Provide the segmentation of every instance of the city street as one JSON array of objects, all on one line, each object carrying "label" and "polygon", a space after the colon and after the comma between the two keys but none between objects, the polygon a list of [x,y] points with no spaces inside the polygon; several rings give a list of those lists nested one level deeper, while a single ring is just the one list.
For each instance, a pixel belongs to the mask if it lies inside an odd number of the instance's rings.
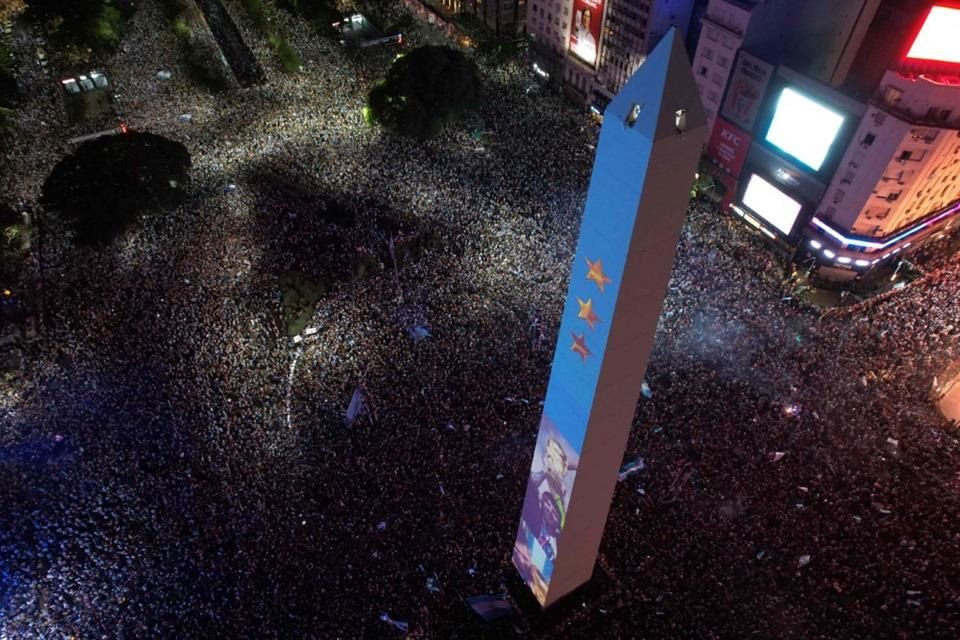
[{"label": "city street", "polygon": [[[789,298],[785,267],[752,231],[709,203],[691,202],[646,378],[652,397],[640,399],[625,458],[646,464],[617,485],[595,581],[556,610],[539,615],[525,598],[511,555],[593,157],[597,128],[587,113],[553,92],[528,95],[532,74],[515,63],[494,67],[482,62],[481,143],[464,127],[451,127],[433,142],[413,142],[364,123],[361,112],[367,92],[386,72],[393,50],[349,52],[282,10],[276,27],[302,56],[304,72],[284,74],[267,40],[252,30],[238,2],[224,1],[265,72],[266,82],[215,94],[196,88],[183,71],[175,39],[156,2],[138,3],[118,52],[101,65],[121,95],[129,129],[160,134],[185,145],[193,158],[187,201],[173,213],[144,220],[106,248],[78,248],[54,215],[48,215],[43,250],[46,323],[20,378],[0,388],[0,638],[402,638],[380,615],[408,622],[410,638],[958,638],[960,628],[960,438],[932,399],[933,380],[960,357],[960,259],[946,260],[900,290],[826,312]],[[83,126],[66,124],[47,73],[27,65],[18,132],[0,158],[0,188],[16,206],[35,207],[44,180]],[[290,272],[308,273],[326,286],[297,346],[286,334],[279,281]],[[486,624],[463,601],[478,594],[508,594],[521,611],[510,619]],[[360,384],[376,411],[347,427],[343,416]],[[15,50],[32,51],[31,35],[16,33]],[[416,31],[404,36],[405,47],[424,42]]]}]

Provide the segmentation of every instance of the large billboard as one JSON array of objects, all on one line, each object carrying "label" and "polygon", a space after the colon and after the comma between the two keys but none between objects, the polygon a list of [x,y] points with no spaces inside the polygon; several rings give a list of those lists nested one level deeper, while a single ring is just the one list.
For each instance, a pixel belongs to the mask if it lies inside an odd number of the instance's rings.
[{"label": "large billboard", "polygon": [[960,64],[960,6],[956,5],[948,6],[938,4],[931,7],[916,36],[911,43],[906,56],[909,61],[915,61],[954,64]]},{"label": "large billboard", "polygon": [[765,140],[815,171],[820,169],[830,150],[845,120],[844,115],[836,111],[788,86],[783,89],[777,101],[771,124],[765,136]]},{"label": "large billboard", "polygon": [[672,28],[608,106],[602,126],[542,412],[540,426],[513,550],[514,564],[542,606],[549,606],[591,577],[640,391],[689,198],[690,188],[706,135],[706,119],[680,35]]},{"label": "large billboard", "polygon": [[789,236],[802,209],[802,204],[785,193],[771,183],[756,174],[751,174],[743,196],[742,203],[753,212],[785,235]]},{"label": "large billboard", "polygon": [[601,24],[603,17],[604,4],[603,0],[573,0],[573,16],[569,41],[569,49],[572,54],[590,66],[595,66],[599,49],[601,37]]},{"label": "large billboard", "polygon": [[724,117],[747,131],[751,131],[761,106],[773,69],[771,65],[741,50],[738,55],[721,112]]},{"label": "large billboard", "polygon": [[722,118],[718,117],[712,131],[707,148],[707,155],[716,165],[735,178],[740,176],[752,139],[751,135]]}]

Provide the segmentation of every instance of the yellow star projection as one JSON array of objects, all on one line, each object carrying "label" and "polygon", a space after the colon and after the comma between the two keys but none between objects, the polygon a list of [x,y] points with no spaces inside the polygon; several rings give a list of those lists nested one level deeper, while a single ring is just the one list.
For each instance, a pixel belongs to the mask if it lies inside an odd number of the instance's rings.
[{"label": "yellow star projection", "polygon": [[588,266],[588,272],[586,278],[595,282],[599,288],[602,295],[604,292],[604,285],[612,282],[612,280],[604,274],[603,270],[602,261],[599,259],[592,263],[589,258],[585,258]]},{"label": "yellow star projection", "polygon": [[579,337],[574,333],[572,333],[573,343],[571,350],[578,354],[581,358],[581,361],[584,362],[588,356],[592,355],[592,353],[585,344],[585,335],[581,334]]},{"label": "yellow star projection", "polygon": [[592,299],[588,298],[585,302],[577,296],[577,300],[579,307],[578,318],[585,320],[590,329],[595,329],[596,325],[600,320],[599,316],[593,311],[593,306]]}]

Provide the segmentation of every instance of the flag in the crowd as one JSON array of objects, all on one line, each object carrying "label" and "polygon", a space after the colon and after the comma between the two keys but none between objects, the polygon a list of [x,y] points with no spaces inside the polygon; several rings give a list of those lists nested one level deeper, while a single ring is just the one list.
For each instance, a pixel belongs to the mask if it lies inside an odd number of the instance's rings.
[{"label": "flag in the crowd", "polygon": [[466,598],[466,601],[477,614],[487,621],[491,621],[504,617],[513,615],[516,612],[513,606],[508,600],[492,595],[480,595]]},{"label": "flag in the crowd", "polygon": [[642,458],[637,458],[628,462],[622,466],[618,476],[618,481],[622,481],[631,476],[645,469],[645,464]]},{"label": "flag in the crowd", "polygon": [[431,337],[431,333],[427,327],[423,325],[416,325],[408,328],[408,333],[415,341],[419,341]]},{"label": "flag in the crowd", "polygon": [[346,413],[346,421],[349,427],[361,416],[366,414],[368,410],[367,404],[362,391],[359,385],[354,391]]},{"label": "flag in the crowd", "polygon": [[381,620],[389,624],[401,632],[406,633],[409,631],[409,623],[404,621],[396,620],[391,618],[388,613],[384,612],[380,616]]}]

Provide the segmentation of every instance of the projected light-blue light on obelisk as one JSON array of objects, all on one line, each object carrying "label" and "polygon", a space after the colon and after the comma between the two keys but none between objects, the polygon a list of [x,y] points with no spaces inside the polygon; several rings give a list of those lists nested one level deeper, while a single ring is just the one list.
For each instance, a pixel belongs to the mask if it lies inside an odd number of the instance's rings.
[{"label": "projected light-blue light on obelisk", "polygon": [[645,370],[697,164],[706,135],[706,123],[682,41],[674,29],[667,34],[608,107],[602,127],[571,275],[513,555],[515,565],[542,605],[549,605],[590,578]]}]

